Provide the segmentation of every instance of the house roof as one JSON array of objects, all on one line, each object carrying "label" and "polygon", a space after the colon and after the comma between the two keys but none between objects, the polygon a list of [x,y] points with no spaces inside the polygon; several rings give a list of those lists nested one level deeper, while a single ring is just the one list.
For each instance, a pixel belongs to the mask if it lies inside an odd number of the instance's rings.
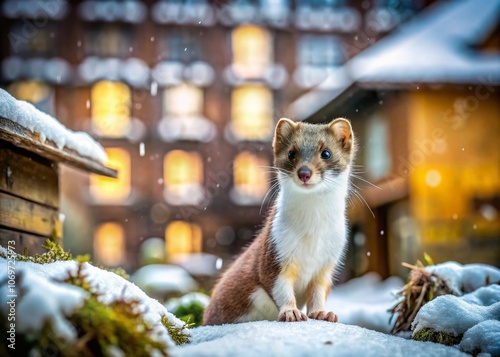
[{"label": "house roof", "polygon": [[[498,25],[498,16],[500,12],[500,0],[458,0],[456,1],[443,1],[436,3],[417,15],[394,32],[347,62],[313,91],[302,96],[291,105],[290,110],[300,120],[308,117],[336,98],[354,84],[367,88],[406,86],[416,84],[474,84],[483,82],[492,83],[500,83],[500,55],[496,53],[482,53],[477,51],[477,46],[484,42]],[[351,80],[337,82],[335,77],[342,73]]]},{"label": "house roof", "polygon": [[56,162],[60,162],[79,169],[90,172],[110,177],[117,178],[117,171],[107,167],[100,163],[91,159],[80,155],[72,149],[67,148],[59,149],[56,144],[49,140],[41,142],[38,135],[33,133],[28,129],[9,119],[0,117],[0,146],[2,146],[2,142],[6,142],[17,147],[39,155],[49,160]]}]

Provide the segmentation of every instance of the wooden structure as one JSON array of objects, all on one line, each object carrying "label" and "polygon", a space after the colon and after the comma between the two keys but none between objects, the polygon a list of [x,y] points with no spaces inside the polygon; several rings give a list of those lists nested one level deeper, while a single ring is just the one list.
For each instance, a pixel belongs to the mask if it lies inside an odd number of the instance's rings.
[{"label": "wooden structure", "polygon": [[58,240],[62,238],[62,222],[59,211],[59,180],[58,167],[59,163],[67,164],[82,170],[110,177],[117,177],[117,172],[66,148],[59,150],[52,141],[41,143],[38,136],[14,122],[8,119],[0,117],[0,245],[6,246],[8,241],[15,241],[15,249],[19,254],[26,248],[29,254],[39,253],[47,238]]}]

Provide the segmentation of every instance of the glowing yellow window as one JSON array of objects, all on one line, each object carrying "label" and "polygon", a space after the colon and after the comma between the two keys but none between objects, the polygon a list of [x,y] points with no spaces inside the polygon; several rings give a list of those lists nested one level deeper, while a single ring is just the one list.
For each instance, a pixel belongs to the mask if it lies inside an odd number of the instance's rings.
[{"label": "glowing yellow window", "polygon": [[272,134],[272,114],[273,102],[272,93],[267,87],[256,85],[246,85],[233,90],[232,95],[232,130],[238,139],[255,140],[265,140],[270,138]]},{"label": "glowing yellow window", "polygon": [[198,116],[202,115],[203,107],[203,92],[201,88],[187,83],[183,83],[175,86],[164,89],[164,98],[163,115],[166,117],[175,117]]},{"label": "glowing yellow window", "polygon": [[243,152],[235,158],[234,167],[234,188],[231,194],[233,199],[240,204],[254,204],[259,203],[266,193],[269,187],[269,182],[267,172],[269,163],[267,159],[262,157],[257,156],[249,152]]},{"label": "glowing yellow window", "polygon": [[114,223],[104,223],[97,227],[94,236],[94,254],[96,261],[107,266],[116,266],[125,263],[125,235],[123,227],[121,225]]},{"label": "glowing yellow window", "polygon": [[271,36],[267,30],[263,28],[251,25],[244,25],[235,29],[232,34],[233,64],[233,68],[238,75],[244,78],[258,78],[263,76],[266,69],[272,62],[273,53]]},{"label": "glowing yellow window", "polygon": [[90,191],[95,200],[101,203],[117,203],[123,201],[128,198],[131,190],[131,162],[129,153],[125,150],[120,148],[106,148],[105,150],[108,156],[108,160],[105,165],[118,170],[118,178],[116,179],[106,177],[98,175],[91,175]]},{"label": "glowing yellow window", "polygon": [[91,92],[91,106],[92,128],[100,135],[107,137],[122,137],[126,135],[129,129],[130,121],[131,93],[129,88],[126,84],[119,82],[105,81],[101,81],[93,85]]},{"label": "glowing yellow window", "polygon": [[54,114],[53,101],[53,88],[42,82],[33,80],[28,80],[26,81],[20,81],[12,83],[8,88],[8,91],[17,99],[27,101],[33,104],[37,108],[45,112],[50,114]]},{"label": "glowing yellow window", "polygon": [[175,205],[188,204],[198,204],[203,198],[203,165],[201,156],[196,152],[188,152],[180,150],[173,150],[166,155],[164,159],[164,171],[165,197],[168,202]]},{"label": "glowing yellow window", "polygon": [[197,224],[193,224],[182,221],[174,221],[168,225],[165,235],[166,235],[166,245],[167,255],[171,257],[178,254],[184,254],[201,252],[202,248],[202,233],[201,229]]}]

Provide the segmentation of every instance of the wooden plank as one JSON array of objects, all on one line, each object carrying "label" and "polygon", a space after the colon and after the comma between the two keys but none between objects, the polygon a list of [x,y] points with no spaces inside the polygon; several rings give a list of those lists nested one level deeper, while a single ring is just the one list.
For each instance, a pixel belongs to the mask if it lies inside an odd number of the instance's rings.
[{"label": "wooden plank", "polygon": [[[46,244],[47,237],[43,237],[20,232],[13,231],[6,229],[0,228],[0,245],[6,248],[9,245],[13,247],[15,252],[23,255],[26,247],[28,255],[32,256],[36,254],[41,254],[47,251],[41,246]],[[14,244],[8,243],[14,241]]]},{"label": "wooden plank", "polygon": [[0,117],[0,139],[11,143],[16,146],[38,154],[43,157],[56,162],[61,162],[77,168],[99,174],[105,176],[117,178],[117,171],[101,164],[88,158],[80,156],[73,150],[66,148],[59,150],[55,144],[48,140],[44,143],[40,142],[38,135],[32,133],[18,124],[6,118]]},{"label": "wooden plank", "polygon": [[59,215],[58,210],[25,200],[24,199],[0,192],[0,225],[6,227],[15,229],[20,231],[48,237],[62,237],[62,225],[59,219]]},{"label": "wooden plank", "polygon": [[4,191],[23,198],[55,208],[59,208],[59,199],[58,178],[57,165],[50,165],[50,162],[35,155],[31,155],[31,157],[24,156],[23,153],[28,154],[30,153],[24,150],[16,152],[16,148],[4,142],[0,142],[0,191]]}]

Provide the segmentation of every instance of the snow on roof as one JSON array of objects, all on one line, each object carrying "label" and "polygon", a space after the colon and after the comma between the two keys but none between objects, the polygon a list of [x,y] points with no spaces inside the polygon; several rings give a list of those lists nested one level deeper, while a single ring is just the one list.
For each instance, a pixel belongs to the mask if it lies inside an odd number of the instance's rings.
[{"label": "snow on roof", "polygon": [[58,149],[61,150],[66,147],[75,151],[81,156],[89,158],[102,164],[107,160],[107,156],[102,146],[92,139],[87,133],[81,132],[74,132],[68,129],[52,116],[42,112],[26,101],[17,100],[4,90],[0,88],[0,117],[11,120],[32,132],[38,134],[41,142],[43,143],[47,140],[54,142]]},{"label": "snow on roof", "polygon": [[479,83],[482,78],[492,76],[495,82],[500,80],[500,55],[494,54],[481,54],[473,51],[472,46],[480,44],[495,28],[498,24],[497,20],[500,9],[500,0],[467,0],[459,1],[440,2],[431,7],[389,36],[354,58],[348,64],[349,70],[357,82],[379,82],[402,83],[414,82],[425,83]]},{"label": "snow on roof", "polygon": [[312,115],[346,91],[352,85],[357,83],[367,86],[380,84],[443,83],[465,84],[484,83],[494,84],[500,82],[500,55],[475,52],[474,46],[482,43],[495,29],[498,24],[497,17],[500,10],[500,0],[456,0],[436,3],[420,13],[387,36],[353,58],[328,76],[326,80],[311,91],[298,98],[289,108],[295,120],[302,120]]}]

